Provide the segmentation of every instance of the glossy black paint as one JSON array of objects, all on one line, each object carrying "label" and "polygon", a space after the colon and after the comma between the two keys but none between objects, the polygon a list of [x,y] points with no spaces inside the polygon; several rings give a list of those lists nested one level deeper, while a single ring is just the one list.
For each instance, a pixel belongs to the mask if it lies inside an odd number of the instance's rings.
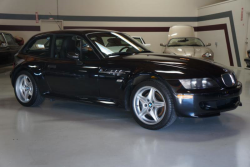
[{"label": "glossy black paint", "polygon": [[[7,34],[11,36],[12,36],[11,34],[7,33],[0,32],[1,39],[3,39],[3,41],[0,41],[0,66],[3,66],[12,64],[14,60],[14,55],[19,51],[20,47],[20,46],[16,44],[17,45],[8,44],[7,40],[6,42],[5,34]],[[1,44],[2,42],[6,44],[6,46],[1,46]]]},{"label": "glossy black paint", "polygon": [[[242,88],[240,81],[235,87],[228,88],[222,83],[221,75],[231,71],[217,64],[204,61],[199,59],[189,58],[181,56],[158,54],[154,53],[144,53],[128,55],[123,55],[112,57],[104,57],[97,48],[93,46],[86,36],[86,34],[100,32],[110,32],[101,30],[86,30],[82,31],[63,31],[47,32],[52,35],[57,34],[75,34],[80,36],[84,39],[89,42],[92,47],[99,58],[98,60],[81,60],[80,64],[78,60],[66,60],[56,59],[52,57],[48,58],[37,57],[30,55],[26,55],[21,52],[15,57],[15,67],[11,73],[11,79],[13,85],[17,73],[21,70],[28,70],[34,77],[42,95],[49,98],[63,98],[86,102],[121,106],[129,110],[129,101],[131,92],[136,85],[147,80],[156,79],[164,83],[171,90],[175,103],[176,112],[178,116],[193,117],[200,117],[216,115],[220,114],[220,112],[234,109],[241,104],[239,98]],[[219,87],[215,89],[193,90],[185,90],[178,79],[189,79],[191,78],[212,78],[218,83]],[[193,95],[194,99],[181,99],[177,98],[177,94],[182,94]],[[219,106],[212,109],[201,108],[203,103],[208,104],[212,103]],[[229,100],[228,104],[220,105],[221,100]],[[229,101],[233,98],[237,100]]]},{"label": "glossy black paint", "polygon": [[245,58],[244,61],[246,62],[247,66],[247,68],[250,68],[250,50],[247,51],[248,58]]}]

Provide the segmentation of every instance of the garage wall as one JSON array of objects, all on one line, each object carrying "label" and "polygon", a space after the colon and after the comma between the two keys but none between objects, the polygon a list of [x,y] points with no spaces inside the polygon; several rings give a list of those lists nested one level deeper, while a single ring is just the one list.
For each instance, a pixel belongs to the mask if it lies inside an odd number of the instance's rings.
[{"label": "garage wall", "polygon": [[[126,16],[136,17],[140,16],[147,17],[195,17],[198,15],[198,7],[222,1],[224,0],[188,0],[190,1],[182,0],[158,0],[154,1],[150,0],[139,1],[129,0],[125,1],[109,0],[70,0],[72,1],[64,0],[27,0],[23,1],[17,0],[1,0],[0,10],[2,14],[27,14],[34,15],[37,11],[40,19],[45,15],[49,16],[50,15],[56,15],[58,10],[58,15],[73,16],[119,16],[128,17]],[[177,24],[183,24],[196,25],[196,22],[192,23],[188,22],[189,23],[182,22],[180,23],[176,22],[172,23],[166,22],[167,23],[151,22],[142,22],[138,23],[132,22],[125,22],[121,23],[104,21],[106,22],[97,21],[99,22],[89,21],[66,21],[63,23],[67,26],[131,26],[148,26],[153,27],[157,26],[162,27],[162,26],[166,27],[171,26]],[[35,15],[33,20],[26,20],[24,16],[20,15],[18,16],[24,18],[22,21],[13,19],[0,19],[0,25],[40,25],[40,23],[35,23]],[[56,6],[58,1],[58,7]]]},{"label": "garage wall", "polygon": [[[220,24],[226,24],[227,26],[231,51],[232,51],[233,65],[240,67],[240,66],[245,67],[246,65],[244,61],[245,55],[246,57],[245,50],[245,44],[247,28],[247,14],[250,10],[250,0],[233,0],[225,2],[200,8],[198,11],[198,15],[201,17],[204,16],[223,12],[232,11],[232,17],[226,17],[210,20],[202,21],[198,22],[198,26],[202,26]],[[203,39],[204,41],[212,43],[212,48],[215,53],[216,59],[221,61],[220,62],[224,64],[229,65],[229,61],[225,59],[228,55],[228,49],[225,44],[226,42],[226,38],[221,36],[222,35],[215,32],[211,31],[209,32],[197,32],[197,36]],[[215,44],[215,43],[217,43],[217,48]],[[243,7],[243,12],[242,10]]]},{"label": "garage wall", "polygon": [[[140,1],[128,0],[124,1],[112,0],[69,0],[58,0],[58,11],[60,15],[74,15],[97,16],[192,16],[197,15],[197,8],[203,6],[220,2],[226,0],[162,0],[154,0],[156,1],[148,0]],[[49,12],[53,15],[57,14],[57,0],[22,0],[24,1],[16,0],[1,0],[1,4],[0,9],[1,13],[31,14],[38,12],[41,14],[49,14]]]},{"label": "garage wall", "polygon": [[[209,43],[213,44],[208,48],[212,49],[215,55],[214,57],[214,61],[221,63],[225,65],[230,66],[230,62],[228,56],[228,52],[226,44],[226,40],[224,32],[224,30],[218,30],[214,31],[209,31],[199,32],[198,35],[199,38],[202,39],[205,44]],[[217,42],[217,46],[216,44]]]},{"label": "garage wall", "polygon": [[[219,1],[217,0],[211,0],[203,2],[199,0],[158,0],[154,1],[150,0],[139,1],[129,0],[125,1],[109,0],[70,0],[72,1],[64,0],[58,0],[58,14],[62,16],[109,16],[114,17],[118,16],[125,17],[166,17],[196,17],[198,13],[197,7],[209,4]],[[1,13],[14,14],[29,14],[34,15],[34,20],[26,20],[0,19],[0,25],[27,25],[40,26],[41,23],[35,23],[35,12],[38,12],[40,19],[45,17],[50,18],[51,17],[56,19],[57,9],[57,0],[27,0],[23,1],[17,0],[2,0],[0,7]],[[169,27],[178,24],[196,26],[197,22],[127,22],[105,21],[75,21],[72,19],[69,21],[64,20],[64,26],[73,27],[77,26],[81,28],[88,27],[103,27],[101,28],[110,27]],[[152,45],[151,48],[154,51],[159,52],[163,49],[158,45],[167,41],[167,32],[150,32],[146,33],[136,32],[137,33],[127,32],[131,35],[143,36],[146,41]],[[35,31],[17,32],[11,31],[15,35],[23,36],[26,42],[33,34],[40,32]]]},{"label": "garage wall", "polygon": [[[249,0],[243,0],[233,1],[229,3],[224,3],[217,5],[205,6],[226,0],[158,0],[154,1],[150,0],[139,1],[129,0],[125,1],[109,0],[59,0],[27,0],[23,1],[15,0],[2,0],[0,7],[0,30],[10,32],[14,35],[23,36],[26,42],[32,35],[40,32],[41,21],[36,24],[35,17],[35,12],[39,13],[39,19],[47,19],[52,18],[57,19],[57,12],[59,15],[59,19],[63,20],[64,28],[99,28],[116,29],[120,27],[124,27],[128,29],[122,31],[131,35],[142,36],[147,43],[151,43],[151,50],[158,52],[162,52],[163,48],[158,45],[167,42],[168,28],[175,25],[188,25],[196,27],[211,25],[226,24],[228,31],[228,35],[233,64],[229,62],[227,40],[223,30],[215,30],[197,31],[196,35],[206,43],[211,42],[211,47],[215,53],[215,60],[222,64],[235,66],[245,65],[243,60],[242,49],[240,40],[244,35],[238,35],[242,28],[236,27],[237,41],[239,47],[240,61],[240,65],[237,62],[237,55],[235,51],[234,40],[230,24],[229,18],[224,18],[201,21],[199,17],[211,15],[216,13],[229,12],[233,13],[234,25],[242,24],[239,20],[239,8],[244,4],[249,3]],[[141,31],[147,28],[152,28],[148,31]],[[22,26],[29,26],[26,30]],[[159,31],[159,27],[164,29]],[[207,7],[200,8],[202,5]],[[217,41],[217,47],[214,45]],[[122,18],[126,20],[121,21]],[[140,29],[135,29],[139,27]]]}]

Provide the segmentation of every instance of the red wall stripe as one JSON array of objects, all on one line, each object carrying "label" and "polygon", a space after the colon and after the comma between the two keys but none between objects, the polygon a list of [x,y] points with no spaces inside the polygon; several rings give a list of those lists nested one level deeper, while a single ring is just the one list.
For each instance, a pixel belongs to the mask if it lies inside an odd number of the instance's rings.
[{"label": "red wall stripe", "polygon": [[35,26],[19,25],[0,25],[0,30],[13,31],[40,31],[40,26]]}]

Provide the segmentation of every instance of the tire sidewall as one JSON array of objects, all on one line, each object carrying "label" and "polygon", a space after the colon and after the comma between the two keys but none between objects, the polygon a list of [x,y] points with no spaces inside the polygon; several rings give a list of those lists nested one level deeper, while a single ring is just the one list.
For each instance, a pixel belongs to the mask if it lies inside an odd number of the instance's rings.
[{"label": "tire sidewall", "polygon": [[[159,83],[154,81],[145,81],[136,86],[132,92],[130,100],[130,107],[134,118],[139,125],[147,129],[154,130],[160,129],[166,125],[170,119],[171,115],[173,111],[173,100],[172,100],[170,92],[167,87],[162,84]],[[138,90],[145,86],[151,86],[155,88],[160,91],[160,92],[163,96],[166,103],[166,111],[163,118],[162,119],[159,123],[152,125],[145,124],[145,123],[140,120],[134,110],[133,103],[135,97],[134,97]]]},{"label": "tire sidewall", "polygon": [[[27,107],[32,106],[35,102],[37,98],[38,94],[38,90],[37,85],[34,79],[34,78],[29,72],[25,71],[23,71],[19,72],[16,76],[14,82],[15,80],[14,85],[14,90],[16,98],[20,104]],[[33,95],[31,99],[28,103],[24,103],[21,101],[19,99],[16,92],[16,82],[17,78],[21,75],[23,75],[23,74],[28,76],[32,82],[33,88]]]}]

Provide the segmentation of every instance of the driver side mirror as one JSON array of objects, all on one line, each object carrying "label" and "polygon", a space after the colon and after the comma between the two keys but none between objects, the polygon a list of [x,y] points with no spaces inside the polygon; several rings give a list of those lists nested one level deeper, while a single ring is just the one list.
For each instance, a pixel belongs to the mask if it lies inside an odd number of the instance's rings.
[{"label": "driver side mirror", "polygon": [[72,52],[68,52],[67,54],[67,58],[77,60],[79,60],[80,57],[78,53]]},{"label": "driver side mirror", "polygon": [[167,46],[167,44],[161,43],[160,42],[160,46],[165,47]]},{"label": "driver side mirror", "polygon": [[209,43],[205,46],[211,46],[211,43]]}]

